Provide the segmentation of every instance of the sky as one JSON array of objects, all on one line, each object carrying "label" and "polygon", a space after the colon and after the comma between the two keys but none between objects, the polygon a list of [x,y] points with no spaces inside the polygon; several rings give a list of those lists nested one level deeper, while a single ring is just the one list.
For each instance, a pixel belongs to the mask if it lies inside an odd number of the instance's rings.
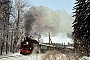
[{"label": "sky", "polygon": [[31,5],[32,7],[32,5],[37,6],[41,6],[41,5],[45,7],[47,7],[55,11],[56,10],[65,9],[68,13],[72,13],[74,11],[72,10],[75,4],[74,5],[75,1],[76,0],[29,0],[29,2]]}]

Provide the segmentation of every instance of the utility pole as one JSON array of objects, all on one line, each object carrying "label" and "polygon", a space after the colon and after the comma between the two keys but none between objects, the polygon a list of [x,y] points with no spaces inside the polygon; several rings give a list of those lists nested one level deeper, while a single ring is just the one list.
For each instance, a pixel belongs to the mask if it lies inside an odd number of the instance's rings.
[{"label": "utility pole", "polygon": [[49,52],[50,50],[50,42],[51,40],[50,35],[50,31],[48,37],[49,35]]}]

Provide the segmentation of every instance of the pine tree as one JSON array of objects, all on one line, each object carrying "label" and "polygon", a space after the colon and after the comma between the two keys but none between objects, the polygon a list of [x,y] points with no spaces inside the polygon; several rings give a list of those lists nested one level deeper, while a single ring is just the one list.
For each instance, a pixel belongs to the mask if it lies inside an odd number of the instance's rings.
[{"label": "pine tree", "polygon": [[75,11],[74,14],[75,12],[74,18],[75,16],[75,21],[73,23],[73,28],[74,30],[72,34],[74,39],[74,46],[76,51],[88,56],[89,56],[88,52],[89,54],[89,48],[88,50],[90,43],[89,45],[90,40],[89,42],[90,36],[89,38],[90,30],[90,26],[89,21],[90,23],[90,19],[89,15],[90,17],[90,12],[88,11],[90,11],[89,7],[90,9],[90,4],[89,0],[88,1],[82,0],[75,0],[78,2],[74,3],[77,5],[74,7]]},{"label": "pine tree", "polygon": [[86,32],[85,30],[86,34],[84,36],[84,40],[86,41],[84,41],[87,54],[89,57],[90,49],[90,34],[89,36],[90,32],[90,0],[88,0],[86,3],[87,7],[85,13],[86,16],[84,20],[87,22],[85,22],[85,26]]}]

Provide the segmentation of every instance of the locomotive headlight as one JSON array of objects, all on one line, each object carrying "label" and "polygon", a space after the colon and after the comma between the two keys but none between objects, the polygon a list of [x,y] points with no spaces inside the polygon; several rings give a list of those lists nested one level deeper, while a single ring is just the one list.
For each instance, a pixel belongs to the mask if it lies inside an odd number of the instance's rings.
[{"label": "locomotive headlight", "polygon": [[30,49],[31,49],[31,48],[30,47]]},{"label": "locomotive headlight", "polygon": [[28,44],[28,42],[25,43]]}]

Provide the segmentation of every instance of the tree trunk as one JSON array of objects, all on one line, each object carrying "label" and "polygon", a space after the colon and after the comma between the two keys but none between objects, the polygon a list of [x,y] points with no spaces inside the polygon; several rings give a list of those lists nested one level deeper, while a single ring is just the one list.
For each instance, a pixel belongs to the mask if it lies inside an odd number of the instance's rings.
[{"label": "tree trunk", "polygon": [[10,52],[13,52],[12,48],[13,49],[12,43],[13,39],[13,32],[12,30],[11,42]]},{"label": "tree trunk", "polygon": [[2,55],[4,43],[2,43],[1,48],[1,55]]},{"label": "tree trunk", "polygon": [[8,34],[7,32],[6,44],[6,55],[8,52],[8,48],[9,50],[8,43]]},{"label": "tree trunk", "polygon": [[6,42],[6,55],[8,52],[8,42]]},{"label": "tree trunk", "polygon": [[1,54],[2,56],[2,51],[3,49],[1,45],[1,47]]},{"label": "tree trunk", "polygon": [[13,43],[13,46],[12,49],[13,47],[12,51],[14,54],[14,48],[15,50],[14,45]]}]

